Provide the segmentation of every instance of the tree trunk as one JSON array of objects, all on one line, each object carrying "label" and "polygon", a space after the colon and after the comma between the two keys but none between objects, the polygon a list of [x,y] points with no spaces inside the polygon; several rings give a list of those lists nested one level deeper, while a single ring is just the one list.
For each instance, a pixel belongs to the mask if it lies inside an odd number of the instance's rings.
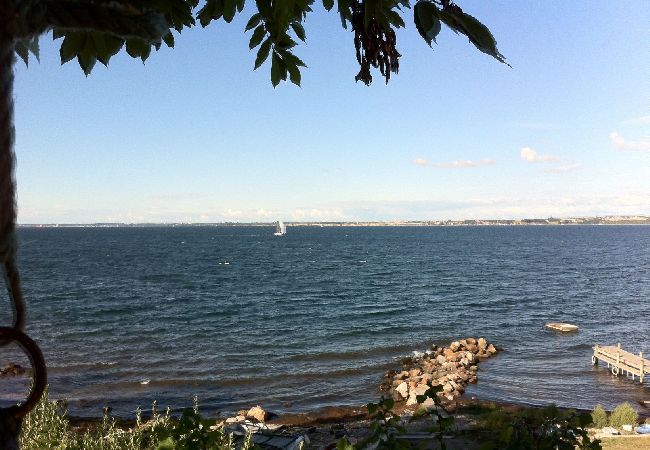
[{"label": "tree trunk", "polygon": [[[9,298],[11,305],[14,310],[14,327],[23,327],[23,312],[19,311],[14,300],[13,277],[12,272],[16,273],[15,279],[17,280],[17,273],[15,269],[15,230],[16,214],[13,146],[14,142],[13,103],[13,67],[15,59],[13,39],[5,34],[4,24],[0,23],[0,261]],[[18,449],[18,437],[21,420],[15,417],[11,409],[0,410],[0,450],[11,450]]]},{"label": "tree trunk", "polygon": [[2,24],[0,24],[0,262],[10,302],[14,312],[14,320],[13,327],[22,330],[24,326],[24,306],[21,293],[18,271],[16,265],[16,240],[15,236],[16,218],[16,210],[14,168],[15,163],[14,150],[14,139],[15,133],[14,124],[13,89],[14,77],[13,70],[15,59],[14,40],[3,32]]}]

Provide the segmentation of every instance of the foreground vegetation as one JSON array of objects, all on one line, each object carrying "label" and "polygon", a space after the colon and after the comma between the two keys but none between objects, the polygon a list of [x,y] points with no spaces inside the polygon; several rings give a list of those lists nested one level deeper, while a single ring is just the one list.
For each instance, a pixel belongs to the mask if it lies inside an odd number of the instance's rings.
[{"label": "foreground vegetation", "polygon": [[[38,405],[24,420],[20,438],[21,450],[244,450],[252,449],[251,435],[237,440],[213,419],[201,418],[196,398],[194,408],[186,408],[179,419],[171,418],[169,410],[160,413],[154,403],[150,420],[144,421],[138,410],[134,426],[128,429],[120,428],[114,419],[107,416],[97,425],[85,430],[73,429],[63,402],[49,400],[47,393]],[[600,441],[589,438],[587,427],[592,421],[591,415],[562,410],[553,406],[545,408],[527,408],[511,411],[496,407],[476,407],[472,410],[466,408],[462,413],[473,415],[482,434],[481,439],[474,439],[477,449],[489,450],[494,449],[601,449]],[[336,446],[341,450],[359,450],[367,448],[388,449],[433,448],[446,449],[449,436],[457,432],[454,426],[455,417],[447,413],[437,398],[442,386],[431,386],[429,390],[417,398],[420,407],[412,418],[403,418],[394,412],[395,403],[390,397],[368,405],[370,420],[367,436],[357,441],[341,438]],[[414,443],[404,438],[409,422],[429,423],[427,438]],[[428,409],[422,405],[428,400],[428,404]]]},{"label": "foreground vegetation", "polygon": [[225,450],[247,450],[252,447],[248,435],[240,445],[236,446],[232,435],[225,433],[223,427],[215,426],[214,420],[205,419],[200,416],[196,399],[194,407],[183,410],[181,417],[177,420],[172,419],[168,409],[161,415],[154,402],[151,418],[145,422],[142,418],[140,410],[137,411],[135,425],[127,430],[118,427],[115,420],[106,415],[98,426],[83,431],[73,430],[63,401],[50,401],[46,391],[39,404],[26,416],[21,429],[20,446],[21,450],[202,450],[206,449]]}]

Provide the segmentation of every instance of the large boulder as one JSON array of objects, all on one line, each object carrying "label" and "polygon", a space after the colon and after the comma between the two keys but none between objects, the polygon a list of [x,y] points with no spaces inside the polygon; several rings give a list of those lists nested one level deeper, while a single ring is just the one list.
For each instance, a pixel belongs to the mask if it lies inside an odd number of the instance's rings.
[{"label": "large boulder", "polygon": [[249,409],[247,413],[246,414],[246,418],[251,420],[255,420],[259,422],[263,422],[268,418],[268,414],[261,406],[257,405]]},{"label": "large boulder", "polygon": [[408,384],[405,382],[401,382],[395,389],[396,392],[404,399],[408,397]]}]

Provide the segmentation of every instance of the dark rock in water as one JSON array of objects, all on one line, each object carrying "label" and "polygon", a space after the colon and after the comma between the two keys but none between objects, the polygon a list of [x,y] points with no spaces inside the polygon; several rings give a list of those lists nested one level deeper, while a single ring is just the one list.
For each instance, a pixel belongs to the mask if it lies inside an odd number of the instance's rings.
[{"label": "dark rock in water", "polygon": [[13,363],[9,363],[2,368],[0,370],[0,376],[16,376],[25,374],[28,370],[18,364]]},{"label": "dark rock in water", "polygon": [[411,367],[414,363],[414,358],[410,356],[402,358],[400,362],[401,362],[402,366],[409,367]]}]

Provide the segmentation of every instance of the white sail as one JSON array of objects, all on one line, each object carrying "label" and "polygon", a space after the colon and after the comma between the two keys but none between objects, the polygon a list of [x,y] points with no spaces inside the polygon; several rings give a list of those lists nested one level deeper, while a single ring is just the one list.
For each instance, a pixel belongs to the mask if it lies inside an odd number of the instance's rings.
[{"label": "white sail", "polygon": [[281,236],[286,234],[286,225],[281,221],[277,221],[276,223],[276,227],[274,235],[277,236]]}]

